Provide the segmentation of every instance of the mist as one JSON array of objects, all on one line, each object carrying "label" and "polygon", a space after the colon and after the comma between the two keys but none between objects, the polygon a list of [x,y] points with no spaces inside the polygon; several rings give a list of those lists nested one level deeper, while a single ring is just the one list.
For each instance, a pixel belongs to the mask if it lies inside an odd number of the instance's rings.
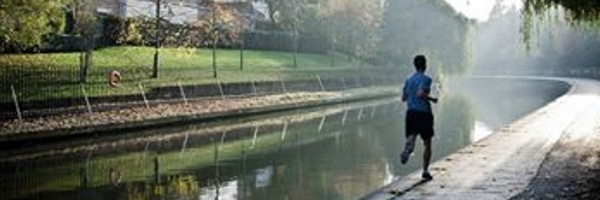
[{"label": "mist", "polygon": [[[600,66],[600,35],[585,24],[574,24],[565,20],[565,12],[559,7],[549,10],[544,17],[534,17],[531,30],[526,30],[522,11],[514,7],[510,9],[497,5],[492,12],[488,21],[477,23],[474,39],[472,44],[473,74],[480,74],[493,75],[497,74],[528,75],[585,76],[595,75],[594,67]],[[524,31],[531,31],[532,35],[530,40],[525,39]]]}]

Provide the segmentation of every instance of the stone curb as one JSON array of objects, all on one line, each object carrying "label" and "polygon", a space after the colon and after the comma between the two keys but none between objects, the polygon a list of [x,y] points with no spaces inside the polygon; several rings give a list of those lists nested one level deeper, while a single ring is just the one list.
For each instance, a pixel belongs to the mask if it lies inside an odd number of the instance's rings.
[{"label": "stone curb", "polygon": [[99,137],[101,133],[111,132],[111,136],[123,134],[137,130],[144,130],[168,126],[172,126],[192,123],[209,122],[224,120],[234,118],[294,110],[298,109],[311,108],[345,103],[349,103],[398,96],[397,92],[384,91],[375,94],[357,95],[353,95],[346,97],[297,103],[292,103],[280,105],[250,108],[213,113],[207,113],[175,116],[139,121],[90,126],[46,131],[40,131],[10,135],[0,137],[0,150],[5,149],[20,148],[38,143],[48,143],[73,139],[77,139]]}]

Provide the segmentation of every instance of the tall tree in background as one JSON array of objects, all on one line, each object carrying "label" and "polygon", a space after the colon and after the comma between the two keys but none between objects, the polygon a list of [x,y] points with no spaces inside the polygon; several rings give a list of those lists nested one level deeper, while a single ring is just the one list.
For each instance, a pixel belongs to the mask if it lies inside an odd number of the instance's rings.
[{"label": "tall tree in background", "polygon": [[207,28],[208,38],[210,39],[212,47],[212,53],[213,77],[218,78],[217,55],[216,53],[218,44],[221,39],[228,38],[232,40],[230,41],[235,41],[241,31],[240,31],[239,27],[241,27],[239,23],[242,23],[241,19],[240,19],[235,16],[233,8],[229,7],[214,0],[212,0],[207,3],[210,9],[210,16],[205,16],[211,18],[201,18],[198,23],[200,24],[204,24],[203,26]]},{"label": "tall tree in background", "polygon": [[383,43],[381,43],[381,52],[385,60],[392,61],[393,66],[404,65],[410,68],[410,62],[415,54],[426,54],[430,63],[434,66],[434,70],[442,74],[456,74],[465,72],[471,64],[470,57],[471,22],[464,17],[459,15],[443,0],[390,0],[387,2],[383,32]]},{"label": "tall tree in background", "polygon": [[280,10],[282,5],[285,1],[286,0],[264,0],[268,7],[269,12],[269,16],[268,16],[272,24],[276,24],[277,22],[276,16],[282,11]]},{"label": "tall tree in background", "polygon": [[375,57],[380,39],[381,34],[380,30],[383,14],[383,9],[379,1],[347,0],[327,0],[325,9],[330,22],[329,26],[331,31],[330,37],[332,42],[334,42],[338,50],[347,53],[349,56],[361,59],[370,59]]},{"label": "tall tree in background", "polygon": [[298,42],[299,38],[299,34],[304,31],[303,27],[301,26],[303,22],[306,17],[306,12],[307,0],[288,0],[280,4],[280,8],[282,11],[280,12],[278,25],[279,24],[281,28],[289,34],[293,44],[294,55],[293,58],[293,67],[297,69],[297,61],[299,46]]},{"label": "tall tree in background", "polygon": [[75,0],[72,5],[72,10],[75,22],[75,31],[80,40],[81,53],[80,56],[80,75],[79,80],[82,84],[86,82],[89,69],[92,65],[92,58],[94,47],[95,37],[98,29],[96,13],[97,1],[93,0]]},{"label": "tall tree in background", "polygon": [[4,43],[25,46],[33,46],[42,44],[42,37],[47,34],[58,33],[62,31],[65,23],[65,5],[71,0],[46,0],[42,1],[36,0],[0,0],[0,44]]},{"label": "tall tree in background", "polygon": [[594,0],[525,0],[525,8],[523,11],[527,14],[542,14],[549,9],[556,6],[560,6],[567,11],[568,19],[574,22],[595,22],[598,26],[598,22],[600,19],[600,1]]},{"label": "tall tree in background", "polygon": [[[593,28],[596,32],[600,31],[600,1],[594,0],[524,0],[522,32],[523,41],[528,49],[530,49],[534,34],[539,28],[538,23],[544,20],[552,20],[556,17],[562,17],[569,21],[572,26],[584,26]],[[558,14],[558,10],[563,10],[565,11],[564,15]],[[548,16],[554,16],[549,18]]]}]

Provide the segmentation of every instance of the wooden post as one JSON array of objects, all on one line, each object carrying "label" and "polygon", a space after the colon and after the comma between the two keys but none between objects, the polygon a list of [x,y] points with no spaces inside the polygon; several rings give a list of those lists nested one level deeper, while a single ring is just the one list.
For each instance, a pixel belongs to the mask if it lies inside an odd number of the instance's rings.
[{"label": "wooden post", "polygon": [[19,121],[22,122],[22,115],[19,105],[17,97],[16,92],[13,85],[11,85],[11,87],[12,95],[16,110]]}]

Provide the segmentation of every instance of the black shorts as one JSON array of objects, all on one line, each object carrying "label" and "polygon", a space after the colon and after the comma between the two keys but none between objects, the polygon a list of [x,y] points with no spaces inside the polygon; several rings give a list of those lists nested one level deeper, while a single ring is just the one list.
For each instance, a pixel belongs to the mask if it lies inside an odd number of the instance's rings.
[{"label": "black shorts", "polygon": [[416,134],[420,135],[422,139],[429,139],[433,137],[434,133],[433,124],[434,118],[432,113],[425,112],[413,111],[409,110],[406,114],[405,132],[407,137],[411,135],[415,135]]}]

